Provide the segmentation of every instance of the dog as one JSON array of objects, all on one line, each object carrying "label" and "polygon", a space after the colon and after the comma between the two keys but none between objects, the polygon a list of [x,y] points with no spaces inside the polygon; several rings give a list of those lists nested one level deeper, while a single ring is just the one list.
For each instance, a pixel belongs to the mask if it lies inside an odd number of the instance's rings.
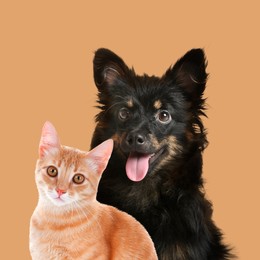
[{"label": "dog", "polygon": [[101,48],[95,52],[93,63],[94,69],[94,80],[98,90],[98,107],[100,111],[96,116],[96,124],[91,143],[92,148],[107,139],[112,138],[115,144],[113,153],[99,185],[97,198],[100,202],[114,206],[130,214],[143,224],[153,239],[159,259],[164,260],[220,260],[233,258],[229,247],[222,242],[222,233],[212,219],[212,203],[205,198],[202,174],[202,154],[208,143],[204,126],[201,117],[205,115],[205,100],[203,96],[208,75],[206,71],[207,63],[204,50],[200,49],[193,49],[189,51],[164,73],[161,77],[136,74],[133,68],[129,68],[120,56],[107,49]]}]

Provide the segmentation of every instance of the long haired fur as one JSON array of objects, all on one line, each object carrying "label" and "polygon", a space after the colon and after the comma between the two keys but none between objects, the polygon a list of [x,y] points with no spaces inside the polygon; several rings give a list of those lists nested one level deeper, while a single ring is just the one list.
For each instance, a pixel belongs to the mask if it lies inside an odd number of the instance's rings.
[{"label": "long haired fur", "polygon": [[229,249],[222,241],[222,233],[212,220],[212,205],[205,197],[203,186],[202,169],[202,154],[207,145],[206,132],[200,116],[205,116],[205,100],[203,96],[207,79],[206,68],[207,64],[203,49],[192,49],[167,70],[162,77],[144,75],[140,76],[135,73],[134,69],[130,69],[119,56],[107,49],[100,49],[95,52],[94,63],[94,77],[98,92],[98,100],[100,111],[96,118],[97,125],[93,137],[91,146],[94,147],[108,138],[113,138],[115,145],[114,150],[107,168],[101,180],[97,197],[100,202],[115,206],[132,215],[143,224],[150,234],[155,244],[159,259],[166,260],[183,260],[191,259],[202,260],[206,259],[211,260],[230,259],[232,256]]}]

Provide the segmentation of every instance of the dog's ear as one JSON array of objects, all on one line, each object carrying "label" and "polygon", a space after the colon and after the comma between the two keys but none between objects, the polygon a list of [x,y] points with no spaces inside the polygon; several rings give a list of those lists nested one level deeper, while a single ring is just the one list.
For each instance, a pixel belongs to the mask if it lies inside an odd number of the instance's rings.
[{"label": "dog's ear", "polygon": [[167,70],[163,78],[171,81],[175,84],[181,86],[187,95],[192,99],[197,99],[201,97],[205,89],[207,78],[206,68],[207,64],[204,52],[202,49],[193,49],[188,52],[180,59],[176,63],[175,65]]},{"label": "dog's ear", "polygon": [[127,76],[129,73],[129,69],[122,59],[114,53],[108,49],[100,48],[95,53],[94,59],[93,61],[94,77],[95,83],[98,89],[100,89],[104,87],[105,86],[110,86],[115,85],[121,81],[121,82],[126,80]]}]

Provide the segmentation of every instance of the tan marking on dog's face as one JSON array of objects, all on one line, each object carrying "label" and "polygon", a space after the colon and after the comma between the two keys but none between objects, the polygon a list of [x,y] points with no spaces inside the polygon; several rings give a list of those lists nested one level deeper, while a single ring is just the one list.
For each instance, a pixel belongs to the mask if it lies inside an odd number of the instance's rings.
[{"label": "tan marking on dog's face", "polygon": [[158,138],[156,138],[151,134],[148,135],[153,147],[157,150],[158,150],[163,146],[162,143],[160,144],[157,139]]},{"label": "tan marking on dog's face", "polygon": [[170,136],[167,141],[168,144],[170,148],[169,150],[171,155],[174,156],[177,152],[177,151],[181,150],[181,147],[178,142],[176,137],[174,136]]},{"label": "tan marking on dog's face", "polygon": [[156,100],[154,103],[154,108],[156,109],[160,109],[162,106],[162,104],[160,100]]},{"label": "tan marking on dog's face", "polygon": [[175,136],[170,136],[169,137],[163,140],[160,145],[162,148],[165,145],[169,146],[168,147],[168,155],[166,155],[163,157],[155,168],[155,172],[156,171],[160,169],[166,164],[170,161],[171,161],[174,156],[181,150],[181,147],[178,142]]},{"label": "tan marking on dog's face", "polygon": [[133,106],[133,99],[131,98],[129,98],[127,102],[127,106],[130,108],[134,107]]},{"label": "tan marking on dog's face", "polygon": [[123,133],[121,134],[116,133],[112,136],[110,137],[113,139],[114,143],[114,148],[118,148],[118,145],[119,147],[121,143],[124,139],[126,135],[126,133]]},{"label": "tan marking on dog's face", "polygon": [[121,136],[116,133],[111,137],[115,143],[120,143],[121,141]]}]

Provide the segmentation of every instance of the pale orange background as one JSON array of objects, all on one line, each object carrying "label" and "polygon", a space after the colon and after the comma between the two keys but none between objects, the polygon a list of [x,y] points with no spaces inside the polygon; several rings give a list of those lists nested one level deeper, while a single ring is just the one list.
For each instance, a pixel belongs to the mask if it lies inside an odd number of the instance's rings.
[{"label": "pale orange background", "polygon": [[260,66],[259,43],[259,8],[256,1],[89,1],[46,0],[42,1],[10,1],[0,4],[1,33],[0,46],[1,128],[1,151],[0,190],[1,242],[0,259],[30,259],[28,248],[28,236],[29,220],[37,201],[37,193],[34,181],[34,169],[41,129],[44,122],[49,119],[56,127],[64,144],[88,150],[94,126],[95,104],[97,92],[93,81],[92,66],[93,52],[100,47],[110,48],[124,58],[127,64],[134,67],[139,74],[145,73],[160,75],[190,48],[204,47],[209,62],[208,69],[210,76],[205,95],[208,99],[208,118],[204,121],[209,133],[210,144],[204,154],[204,173],[207,195],[214,205],[214,218],[217,224],[225,232],[225,240],[233,246],[240,259],[257,259],[259,255],[259,146],[259,87]]}]

